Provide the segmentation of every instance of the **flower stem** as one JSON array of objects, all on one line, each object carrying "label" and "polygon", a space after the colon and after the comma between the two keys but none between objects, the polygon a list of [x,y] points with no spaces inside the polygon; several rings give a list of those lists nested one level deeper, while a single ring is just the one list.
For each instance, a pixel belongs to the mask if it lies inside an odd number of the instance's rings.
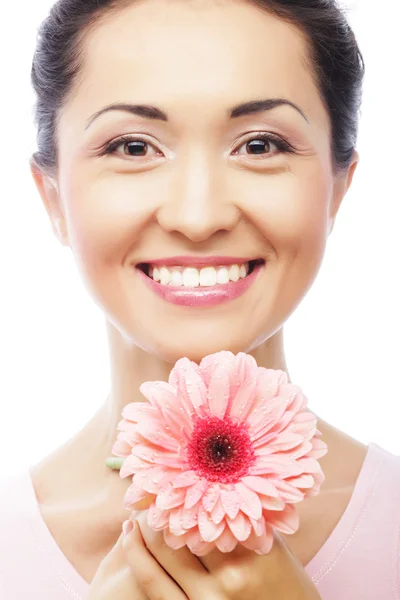
[{"label": "flower stem", "polygon": [[122,458],[110,457],[106,459],[106,466],[114,470],[120,470],[126,458]]}]

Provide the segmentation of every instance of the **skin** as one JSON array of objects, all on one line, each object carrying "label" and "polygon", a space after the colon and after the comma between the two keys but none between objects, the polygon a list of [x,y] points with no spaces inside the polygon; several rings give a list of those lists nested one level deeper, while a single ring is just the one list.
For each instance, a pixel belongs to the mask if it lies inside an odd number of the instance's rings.
[{"label": "skin", "polygon": [[[83,73],[62,110],[57,131],[59,154],[57,173],[46,173],[32,163],[32,174],[59,242],[70,248],[87,290],[104,314],[109,343],[111,390],[102,406],[80,431],[31,470],[42,514],[62,550],[87,581],[91,581],[101,561],[114,546],[128,513],[122,507],[123,496],[130,483],[103,465],[111,453],[123,407],[131,401],[144,401],[137,388],[145,380],[167,379],[172,364],[184,355],[197,362],[205,355],[222,349],[252,353],[260,366],[288,371],[283,344],[283,326],[316,279],[340,205],[349,187],[359,159],[356,151],[349,169],[340,175],[333,173],[330,149],[330,123],[307,60],[307,43],[300,31],[251,5],[239,2],[147,0],[124,8],[119,14],[107,17],[85,39]],[[198,309],[167,304],[146,288],[131,266],[139,262],[182,254],[249,256],[267,259],[268,267],[244,296],[218,307]],[[322,545],[345,510],[366,453],[366,446],[318,418],[318,427],[330,451],[320,462],[326,477],[319,496],[298,504],[301,526],[297,534],[281,537],[304,567]],[[104,106],[117,102],[154,105],[168,113],[169,122],[149,120],[121,111],[102,115],[86,129],[87,120]],[[229,120],[228,108],[250,100],[284,97],[300,106],[307,120],[289,106]],[[99,156],[101,146],[123,134],[135,134],[150,143],[141,158],[127,155],[122,144],[113,156]],[[262,131],[286,137],[296,152],[284,155],[272,144],[261,157],[245,146]]]}]

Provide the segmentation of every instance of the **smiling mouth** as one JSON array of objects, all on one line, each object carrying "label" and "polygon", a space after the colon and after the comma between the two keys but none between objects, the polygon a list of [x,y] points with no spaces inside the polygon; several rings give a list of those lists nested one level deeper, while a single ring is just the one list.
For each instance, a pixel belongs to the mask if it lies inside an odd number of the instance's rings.
[{"label": "smiling mouth", "polygon": [[262,259],[257,259],[246,262],[212,266],[210,265],[201,267],[189,266],[169,266],[163,265],[159,262],[156,266],[149,263],[137,263],[136,268],[143,272],[147,277],[162,286],[170,287],[193,288],[205,288],[216,287],[232,283],[236,283],[250,276],[258,266],[264,265],[265,261]]}]

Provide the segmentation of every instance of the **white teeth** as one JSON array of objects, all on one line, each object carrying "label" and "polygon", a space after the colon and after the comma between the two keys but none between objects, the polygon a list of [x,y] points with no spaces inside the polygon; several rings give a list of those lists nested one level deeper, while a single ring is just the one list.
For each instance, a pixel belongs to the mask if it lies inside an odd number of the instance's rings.
[{"label": "white teeth", "polygon": [[169,270],[165,267],[161,267],[159,273],[160,279],[160,283],[163,285],[168,285],[171,280],[171,274]]},{"label": "white teeth", "polygon": [[198,287],[199,285],[199,273],[197,269],[195,268],[186,268],[183,272],[182,278],[183,282],[184,287]]},{"label": "white teeth", "polygon": [[229,272],[228,268],[224,267],[220,267],[217,271],[217,283],[220,284],[225,284],[229,282]]},{"label": "white teeth", "polygon": [[171,274],[171,280],[169,284],[169,285],[178,287],[183,285],[182,284],[182,280],[183,280],[182,276],[182,272],[177,269],[172,269]]},{"label": "white teeth", "polygon": [[217,281],[217,273],[215,268],[213,267],[205,267],[207,268],[202,268],[200,271],[200,286],[208,287],[216,285]]},{"label": "white teeth", "polygon": [[239,266],[237,265],[232,265],[229,270],[229,272],[230,280],[236,282],[239,280]]},{"label": "white teeth", "polygon": [[239,265],[237,264],[216,267],[210,266],[199,269],[192,267],[175,267],[169,268],[165,266],[159,267],[153,267],[149,265],[148,275],[155,281],[163,285],[167,285],[175,287],[180,287],[182,286],[190,288],[199,287],[209,287],[217,285],[221,285],[229,283],[229,281],[236,282],[246,277],[249,269],[249,263]]}]

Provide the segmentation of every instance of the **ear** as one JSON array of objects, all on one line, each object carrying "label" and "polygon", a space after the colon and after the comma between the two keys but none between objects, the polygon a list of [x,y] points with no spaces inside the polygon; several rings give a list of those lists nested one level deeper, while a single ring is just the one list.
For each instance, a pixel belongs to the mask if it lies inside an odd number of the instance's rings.
[{"label": "ear", "polygon": [[56,178],[51,176],[43,171],[34,161],[31,161],[30,166],[31,173],[49,218],[52,225],[53,231],[57,238],[63,246],[69,246],[68,236],[65,218],[62,210],[58,185]]},{"label": "ear", "polygon": [[330,225],[329,234],[332,232],[335,222],[337,214],[343,199],[347,192],[352,182],[354,174],[360,159],[358,152],[354,150],[351,164],[345,174],[339,175],[336,180],[334,186],[334,192],[331,205],[330,218]]}]

